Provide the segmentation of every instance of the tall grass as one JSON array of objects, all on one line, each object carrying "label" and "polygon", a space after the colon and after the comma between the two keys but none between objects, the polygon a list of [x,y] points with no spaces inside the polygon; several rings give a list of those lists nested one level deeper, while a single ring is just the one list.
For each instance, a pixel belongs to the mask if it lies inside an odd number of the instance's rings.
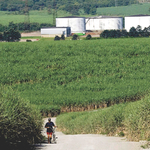
[{"label": "tall grass", "polygon": [[57,117],[57,124],[62,131],[67,134],[78,134],[85,133],[87,134],[92,133],[103,134],[114,135],[118,134],[118,136],[121,135],[125,135],[129,141],[130,140],[136,141],[143,140],[149,140],[150,136],[150,121],[149,123],[150,115],[150,96],[146,96],[145,98],[139,101],[135,102],[126,103],[112,106],[108,108],[97,110],[99,111],[81,112],[63,114]]},{"label": "tall grass", "polygon": [[32,107],[29,102],[25,101],[14,92],[11,88],[7,88],[4,86],[5,87],[0,87],[0,144],[4,149],[8,149],[10,148],[13,150],[28,149],[32,147],[34,143],[40,142],[43,138],[41,134],[42,120],[40,112],[35,109],[37,108]]}]

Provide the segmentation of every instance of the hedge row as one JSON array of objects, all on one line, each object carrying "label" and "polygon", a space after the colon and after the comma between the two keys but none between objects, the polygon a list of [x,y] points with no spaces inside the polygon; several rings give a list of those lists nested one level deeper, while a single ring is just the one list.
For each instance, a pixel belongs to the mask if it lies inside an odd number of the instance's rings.
[{"label": "hedge row", "polygon": [[133,27],[129,30],[129,32],[125,31],[127,30],[104,30],[100,35],[100,37],[105,38],[114,38],[129,37],[149,37],[150,35],[150,31],[149,33],[150,29],[150,25],[148,28],[145,28],[142,30],[141,26],[137,26],[137,28]]},{"label": "hedge row", "polygon": [[52,24],[44,23],[39,24],[41,23],[23,23],[25,22],[20,23],[16,23],[10,22],[8,26],[3,26],[5,25],[0,24],[0,32],[4,32],[4,31],[9,29],[12,28],[16,30],[23,31],[27,30],[32,31],[36,31],[42,29],[40,28],[48,27],[52,27]]}]

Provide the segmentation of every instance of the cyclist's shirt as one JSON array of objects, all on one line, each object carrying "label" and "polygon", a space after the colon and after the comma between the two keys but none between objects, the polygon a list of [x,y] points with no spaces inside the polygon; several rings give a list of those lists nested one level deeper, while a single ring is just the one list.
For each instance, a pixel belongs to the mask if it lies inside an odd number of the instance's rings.
[{"label": "cyclist's shirt", "polygon": [[47,122],[45,126],[46,127],[50,127],[48,128],[47,128],[47,132],[53,132],[53,126],[55,126],[53,122]]}]

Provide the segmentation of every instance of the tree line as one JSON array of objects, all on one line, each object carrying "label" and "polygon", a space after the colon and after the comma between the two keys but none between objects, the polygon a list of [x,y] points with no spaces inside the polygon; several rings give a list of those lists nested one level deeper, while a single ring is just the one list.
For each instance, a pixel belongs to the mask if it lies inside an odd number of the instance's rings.
[{"label": "tree line", "polygon": [[[125,6],[139,2],[136,0],[102,0],[104,1],[98,0],[28,0],[28,6],[29,10],[41,10],[45,8],[47,8],[49,13],[52,13],[52,10],[55,9],[64,10],[74,15],[78,15],[80,9],[83,9],[85,14],[96,14],[96,8],[100,7],[104,7],[121,6]],[[3,11],[17,11],[20,13],[24,13],[25,9],[25,1],[21,0],[0,0],[0,10]]]},{"label": "tree line", "polygon": [[36,31],[41,29],[42,28],[47,27],[51,27],[54,25],[47,23],[40,23],[42,24],[38,23],[34,22],[36,23],[26,23],[24,22],[20,23],[16,23],[10,22],[8,26],[7,26],[0,24],[0,32],[4,32],[4,31],[9,29],[12,28],[16,30],[23,31],[27,31],[25,30],[32,31]]},{"label": "tree line", "polygon": [[128,33],[126,30],[104,30],[100,35],[100,37],[105,38],[114,38],[129,37],[149,37],[150,35],[150,26],[146,28],[146,26],[142,31],[142,27],[139,25],[136,27],[138,28],[132,27],[129,31]]},{"label": "tree line", "polygon": [[35,23],[16,23],[10,22],[8,26],[3,26],[5,25],[0,24],[0,41],[5,41],[10,42],[19,41],[21,37],[20,31],[35,31],[39,30],[44,27],[52,27],[52,25],[47,23],[41,23],[43,24]]}]

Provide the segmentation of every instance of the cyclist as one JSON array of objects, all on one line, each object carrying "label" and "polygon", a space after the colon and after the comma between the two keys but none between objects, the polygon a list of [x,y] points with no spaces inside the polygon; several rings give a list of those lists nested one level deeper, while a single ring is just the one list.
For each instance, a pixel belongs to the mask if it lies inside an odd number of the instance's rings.
[{"label": "cyclist", "polygon": [[51,118],[49,118],[47,123],[45,124],[45,128],[47,128],[47,133],[48,139],[48,143],[51,143],[52,135],[53,131],[53,127],[57,127],[55,125],[51,120]]}]

